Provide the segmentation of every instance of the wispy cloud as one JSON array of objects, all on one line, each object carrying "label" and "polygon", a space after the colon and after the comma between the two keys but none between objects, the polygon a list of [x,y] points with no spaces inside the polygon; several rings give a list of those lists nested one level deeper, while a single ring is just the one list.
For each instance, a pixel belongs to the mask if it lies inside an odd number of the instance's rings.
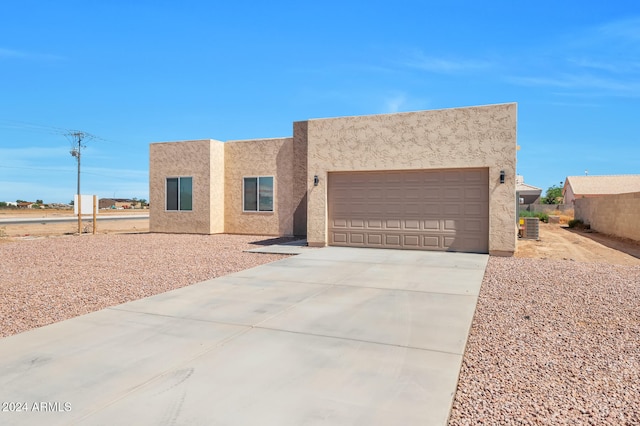
[{"label": "wispy cloud", "polygon": [[405,92],[398,91],[383,95],[382,108],[382,113],[394,113],[411,111],[428,108],[429,104],[428,100],[412,97]]},{"label": "wispy cloud", "polygon": [[580,75],[578,74],[563,73],[550,77],[510,77],[509,80],[518,84],[530,86],[544,86],[568,89],[587,90],[587,89],[604,91],[610,94],[616,94],[620,96],[632,96],[630,97],[640,96],[640,84],[585,74]]},{"label": "wispy cloud", "polygon": [[406,102],[406,94],[398,94],[385,100],[385,112],[392,113],[399,112],[403,106]]},{"label": "wispy cloud", "polygon": [[614,21],[601,25],[597,30],[602,36],[620,39],[624,39],[632,41],[640,41],[640,17],[633,17],[631,18]]},{"label": "wispy cloud", "polygon": [[601,60],[596,60],[589,58],[582,57],[580,58],[568,58],[568,63],[580,68],[598,71],[602,71],[619,74],[640,70],[640,62],[624,61],[626,60],[612,62],[608,62]]},{"label": "wispy cloud", "polygon": [[402,64],[408,67],[430,72],[439,73],[455,73],[470,72],[489,69],[493,66],[492,62],[484,60],[472,59],[466,59],[450,57],[443,57],[429,56],[420,51],[416,51]]},{"label": "wispy cloud", "polygon": [[572,35],[560,40],[545,53],[545,60],[532,60],[523,59],[521,69],[526,70],[519,73],[515,72],[505,78],[509,82],[517,85],[565,89],[567,95],[591,96],[640,97],[640,33],[640,17],[606,23],[589,29],[581,33]]},{"label": "wispy cloud", "polygon": [[9,49],[0,47],[0,60],[5,59],[13,59],[36,60],[59,60],[63,59],[63,57],[56,55],[44,53],[32,52],[21,50]]}]

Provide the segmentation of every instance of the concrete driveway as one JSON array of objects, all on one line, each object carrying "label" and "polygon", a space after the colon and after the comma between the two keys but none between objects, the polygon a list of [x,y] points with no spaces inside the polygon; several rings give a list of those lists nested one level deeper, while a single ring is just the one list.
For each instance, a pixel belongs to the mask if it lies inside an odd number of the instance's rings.
[{"label": "concrete driveway", "polygon": [[248,425],[444,425],[447,421],[488,255],[327,247],[216,279],[114,307],[0,340],[0,425],[25,424]]}]

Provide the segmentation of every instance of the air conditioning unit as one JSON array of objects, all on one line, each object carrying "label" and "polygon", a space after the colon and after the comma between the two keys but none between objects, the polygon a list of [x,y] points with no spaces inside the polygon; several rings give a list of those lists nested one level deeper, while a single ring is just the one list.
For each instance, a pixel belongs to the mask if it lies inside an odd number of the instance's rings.
[{"label": "air conditioning unit", "polygon": [[540,220],[536,217],[526,217],[524,222],[523,239],[530,239],[539,240],[539,226]]}]

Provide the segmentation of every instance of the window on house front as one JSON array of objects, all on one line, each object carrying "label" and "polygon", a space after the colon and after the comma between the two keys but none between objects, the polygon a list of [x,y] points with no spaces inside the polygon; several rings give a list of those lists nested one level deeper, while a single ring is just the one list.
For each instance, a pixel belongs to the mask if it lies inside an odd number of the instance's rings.
[{"label": "window on house front", "polygon": [[273,177],[245,177],[243,184],[243,210],[249,212],[273,212],[273,189],[274,191]]},{"label": "window on house front", "polygon": [[173,177],[166,179],[166,211],[192,211],[192,177]]}]

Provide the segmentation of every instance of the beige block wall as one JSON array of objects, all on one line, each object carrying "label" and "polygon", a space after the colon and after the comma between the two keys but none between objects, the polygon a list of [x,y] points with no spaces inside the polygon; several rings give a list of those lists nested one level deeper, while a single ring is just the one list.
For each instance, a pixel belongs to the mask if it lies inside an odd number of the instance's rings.
[{"label": "beige block wall", "polygon": [[575,200],[575,218],[580,219],[585,223],[590,224],[591,228],[602,233],[635,240],[640,242],[640,221],[637,214],[640,210],[640,192],[635,193],[620,194],[597,197],[598,198],[579,198]]},{"label": "beige block wall", "polygon": [[[293,195],[294,180],[293,161],[294,157],[293,138],[279,138],[275,139],[249,140],[245,141],[229,141],[224,144],[225,148],[225,232],[237,234],[285,235],[293,235],[293,218],[295,209]],[[243,212],[243,178],[254,176],[274,176],[274,212]]]},{"label": "beige block wall", "polygon": [[[150,232],[179,233],[195,233],[206,234],[224,232],[224,200],[223,196],[224,188],[224,146],[222,142],[211,140],[198,140],[176,142],[156,143],[150,144],[150,194]],[[166,183],[166,177],[193,177],[193,211],[166,211],[165,199]]]},{"label": "beige block wall", "polygon": [[[313,120],[308,121],[308,165],[307,188],[308,193],[307,236],[310,245],[325,245],[327,241],[327,214],[326,195],[327,173],[333,171],[403,170],[438,168],[468,168],[489,167],[489,252],[496,255],[512,255],[515,249],[517,235],[515,227],[516,203],[515,194],[516,172],[516,123],[517,105],[507,104],[406,113]],[[499,183],[500,170],[505,170],[506,178],[504,185]],[[319,186],[313,186],[313,175],[318,175],[320,180]]]}]

